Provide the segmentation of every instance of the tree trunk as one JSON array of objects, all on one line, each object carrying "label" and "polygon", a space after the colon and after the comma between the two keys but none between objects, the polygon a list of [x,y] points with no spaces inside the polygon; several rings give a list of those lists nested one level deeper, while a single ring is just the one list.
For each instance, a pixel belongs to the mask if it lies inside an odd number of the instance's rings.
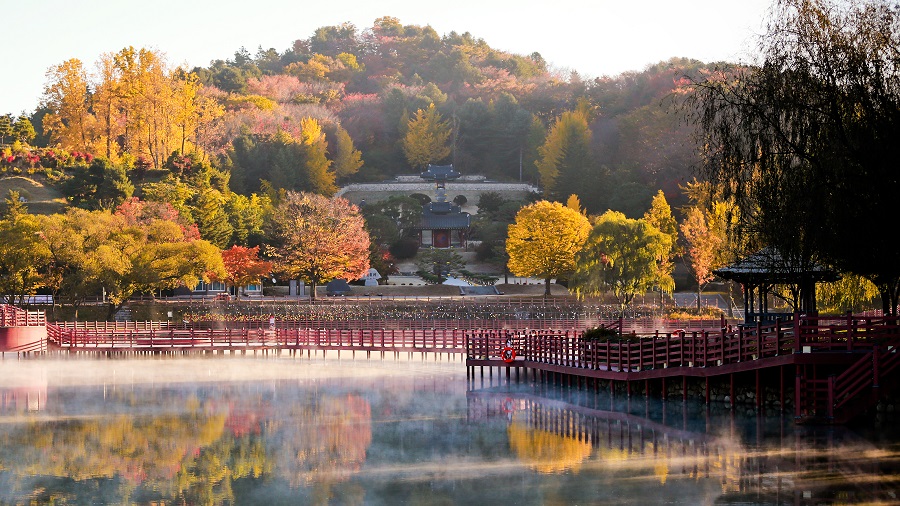
[{"label": "tree trunk", "polygon": [[107,321],[111,321],[114,319],[114,315],[124,306],[127,300],[119,304],[109,303],[108,306]]},{"label": "tree trunk", "polygon": [[316,281],[312,280],[311,282],[310,280],[310,300],[315,302],[316,298],[316,288],[317,284]]},{"label": "tree trunk", "polygon": [[549,278],[545,278],[545,291],[544,296],[546,297],[550,297],[551,295],[551,287],[550,289],[551,283],[551,278],[547,277]]}]

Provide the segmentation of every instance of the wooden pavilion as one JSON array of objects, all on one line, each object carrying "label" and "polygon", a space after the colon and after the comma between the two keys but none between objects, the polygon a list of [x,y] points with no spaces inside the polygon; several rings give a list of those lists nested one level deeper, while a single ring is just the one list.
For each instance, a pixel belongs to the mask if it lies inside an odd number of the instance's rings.
[{"label": "wooden pavilion", "polygon": [[789,317],[793,314],[776,313],[769,310],[769,298],[777,285],[787,285],[792,295],[792,303],[796,312],[812,316],[817,314],[815,285],[819,282],[836,282],[840,277],[837,272],[823,265],[786,259],[780,252],[773,248],[765,248],[757,252],[741,259],[732,264],[713,271],[719,277],[738,282],[742,285],[744,304],[745,323],[770,322],[779,317]]}]

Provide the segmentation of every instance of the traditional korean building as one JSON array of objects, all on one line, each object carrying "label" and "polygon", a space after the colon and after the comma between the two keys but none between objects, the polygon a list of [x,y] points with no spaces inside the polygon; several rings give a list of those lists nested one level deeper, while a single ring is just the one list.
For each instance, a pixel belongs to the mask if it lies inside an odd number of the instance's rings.
[{"label": "traditional korean building", "polygon": [[460,177],[460,173],[454,170],[452,165],[437,166],[429,164],[427,170],[420,175],[421,178],[435,183],[435,197],[433,201],[423,206],[422,220],[417,227],[421,247],[448,248],[466,248],[471,222],[471,217],[469,213],[461,211],[460,206],[446,200],[446,183]]}]

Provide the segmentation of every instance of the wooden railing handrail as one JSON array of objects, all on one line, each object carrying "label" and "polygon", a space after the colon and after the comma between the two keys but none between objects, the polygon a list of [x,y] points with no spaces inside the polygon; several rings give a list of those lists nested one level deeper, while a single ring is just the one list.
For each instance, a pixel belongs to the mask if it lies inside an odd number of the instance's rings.
[{"label": "wooden railing handrail", "polygon": [[35,326],[46,325],[45,313],[42,311],[27,311],[16,306],[7,304],[0,304],[0,327],[12,327]]}]

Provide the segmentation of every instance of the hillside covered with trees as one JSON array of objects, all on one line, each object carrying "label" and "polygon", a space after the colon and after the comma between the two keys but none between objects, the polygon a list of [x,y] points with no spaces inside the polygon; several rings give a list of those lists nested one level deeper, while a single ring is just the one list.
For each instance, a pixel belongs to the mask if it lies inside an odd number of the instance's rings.
[{"label": "hillside covered with trees", "polygon": [[[672,111],[668,97],[705,66],[693,60],[674,60],[620,76],[583,81],[575,71],[563,76],[549,68],[540,54],[518,55],[499,51],[468,33],[439,35],[429,26],[403,25],[397,18],[383,17],[363,31],[350,24],[323,27],[285,49],[237,50],[232,58],[212,61],[207,68],[172,68],[162,52],[128,47],[102,55],[97,62],[65,61],[48,69],[43,104],[29,117],[0,119],[0,143],[7,143],[0,172],[11,173],[39,171],[56,181],[73,204],[109,208],[108,196],[84,194],[70,179],[83,179],[76,166],[100,156],[119,169],[118,179],[131,181],[136,197],[158,199],[150,185],[183,183],[195,164],[209,165],[214,172],[211,182],[227,201],[229,192],[250,196],[276,193],[280,189],[332,194],[340,184],[352,181],[374,181],[417,171],[423,162],[452,163],[462,174],[481,174],[496,180],[523,180],[540,184],[548,196],[564,199],[574,192],[591,213],[613,208],[637,217],[646,210],[657,188],[678,201],[678,185],[687,182],[695,158],[689,130]],[[432,134],[443,135],[442,149],[423,159],[420,152]],[[428,132],[426,122],[432,122],[438,131]]]},{"label": "hillside covered with trees", "polygon": [[[133,293],[152,293],[213,279],[232,283],[267,270],[316,285],[335,277],[357,277],[371,266],[389,275],[395,260],[415,256],[418,245],[406,232],[423,204],[407,196],[358,208],[330,199],[345,183],[383,180],[420,171],[429,164],[451,164],[462,174],[480,174],[497,181],[525,181],[538,185],[544,202],[506,202],[494,193],[481,194],[471,232],[479,259],[497,263],[506,272],[574,282],[575,291],[590,295],[610,290],[625,304],[645,290],[672,292],[675,260],[683,261],[698,292],[712,279],[711,270],[731,260],[747,245],[730,242],[726,232],[753,209],[740,209],[729,196],[692,179],[702,152],[716,146],[698,146],[685,112],[698,85],[726,68],[738,75],[743,69],[677,58],[618,76],[584,80],[574,70],[563,74],[549,67],[540,54],[520,55],[500,51],[468,33],[437,34],[430,26],[403,25],[398,19],[384,16],[363,31],[350,24],[323,27],[285,49],[238,50],[233,57],[190,69],[171,66],[161,51],[128,47],[104,54],[96,62],[64,61],[48,69],[42,104],[30,115],[0,116],[0,178],[14,176],[57,196],[45,216],[29,216],[29,194],[10,192],[0,206],[0,239],[9,254],[0,254],[1,293],[24,296],[40,288],[70,299],[73,305],[100,286],[111,292],[111,312]],[[544,204],[564,206],[583,231],[554,265],[543,265],[548,255],[534,250],[535,237],[557,222]],[[304,239],[329,236],[315,244],[332,253],[312,258],[296,257],[294,252],[312,250]],[[518,226],[524,231],[518,246],[511,232]],[[618,260],[640,258],[640,265]]]}]

